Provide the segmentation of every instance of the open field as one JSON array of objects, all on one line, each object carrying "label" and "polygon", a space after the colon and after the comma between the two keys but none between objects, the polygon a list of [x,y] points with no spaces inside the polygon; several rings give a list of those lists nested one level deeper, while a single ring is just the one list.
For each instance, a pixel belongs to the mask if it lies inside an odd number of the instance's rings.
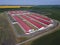
[{"label": "open field", "polygon": [[0,14],[0,45],[15,45],[16,41],[15,43],[15,37],[12,31],[13,30],[8,21],[7,20],[6,16],[5,16],[2,14]]},{"label": "open field", "polygon": [[15,8],[26,7],[33,7],[31,6],[0,6],[0,8]]},{"label": "open field", "polygon": [[20,8],[20,6],[0,6],[0,8]]}]

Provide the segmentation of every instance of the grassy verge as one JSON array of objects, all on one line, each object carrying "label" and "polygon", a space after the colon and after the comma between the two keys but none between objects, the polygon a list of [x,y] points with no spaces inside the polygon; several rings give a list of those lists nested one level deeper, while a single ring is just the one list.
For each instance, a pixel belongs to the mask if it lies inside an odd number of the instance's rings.
[{"label": "grassy verge", "polygon": [[20,28],[18,24],[14,24],[14,28],[15,27],[18,34],[24,34],[24,31]]}]

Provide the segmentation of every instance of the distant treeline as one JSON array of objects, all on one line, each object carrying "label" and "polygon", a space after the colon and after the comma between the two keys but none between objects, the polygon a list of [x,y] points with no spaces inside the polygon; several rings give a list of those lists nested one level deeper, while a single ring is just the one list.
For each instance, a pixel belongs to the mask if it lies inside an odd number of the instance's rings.
[{"label": "distant treeline", "polygon": [[0,12],[8,11],[15,10],[28,10],[32,8],[30,7],[22,7],[18,8],[0,8]]}]

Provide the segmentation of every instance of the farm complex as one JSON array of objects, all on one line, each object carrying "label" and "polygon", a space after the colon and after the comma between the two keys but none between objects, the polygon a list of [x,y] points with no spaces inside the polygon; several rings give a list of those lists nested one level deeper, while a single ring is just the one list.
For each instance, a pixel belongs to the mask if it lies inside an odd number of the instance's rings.
[{"label": "farm complex", "polygon": [[0,11],[0,45],[49,45],[49,44],[53,45],[57,44],[55,45],[59,44],[59,38],[60,40],[59,36],[60,37],[59,33],[60,35],[60,17],[59,19],[60,15],[60,7],[58,6],[53,5],[55,6],[47,6],[39,5],[41,6],[36,6],[28,7],[30,6],[26,7],[25,6],[23,7],[19,6],[16,8],[10,8],[10,6],[6,7],[8,6],[2,8],[1,6]]},{"label": "farm complex", "polygon": [[[50,18],[49,18],[46,16],[45,16],[35,13],[27,11],[23,11],[19,10],[17,11],[18,10],[14,11],[8,11],[8,13],[7,13],[10,19],[11,19],[11,23],[14,25],[20,27],[20,30],[18,31],[20,34],[20,31],[23,31],[23,34],[28,34],[26,35],[31,34],[38,31],[46,30],[46,29],[54,26],[54,21]],[[16,28],[18,27],[14,27]],[[19,29],[17,29],[17,30],[18,30]]]}]

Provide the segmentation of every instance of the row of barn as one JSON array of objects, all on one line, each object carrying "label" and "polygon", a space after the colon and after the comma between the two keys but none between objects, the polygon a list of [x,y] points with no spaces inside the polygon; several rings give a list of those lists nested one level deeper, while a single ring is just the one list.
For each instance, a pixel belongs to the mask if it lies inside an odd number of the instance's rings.
[{"label": "row of barn", "polygon": [[[8,11],[8,13],[13,19],[14,20],[15,20],[20,27],[24,30],[25,34],[28,34],[36,32],[33,27],[32,29],[31,26],[27,25],[28,24],[24,21],[27,21],[28,22],[36,28],[37,28],[37,31],[40,31],[45,29],[46,27],[51,26],[52,26],[53,22],[53,20],[47,17],[43,16],[39,14],[26,11]],[[14,21],[13,23],[15,23]],[[23,20],[22,21],[22,19],[23,19]]]}]

